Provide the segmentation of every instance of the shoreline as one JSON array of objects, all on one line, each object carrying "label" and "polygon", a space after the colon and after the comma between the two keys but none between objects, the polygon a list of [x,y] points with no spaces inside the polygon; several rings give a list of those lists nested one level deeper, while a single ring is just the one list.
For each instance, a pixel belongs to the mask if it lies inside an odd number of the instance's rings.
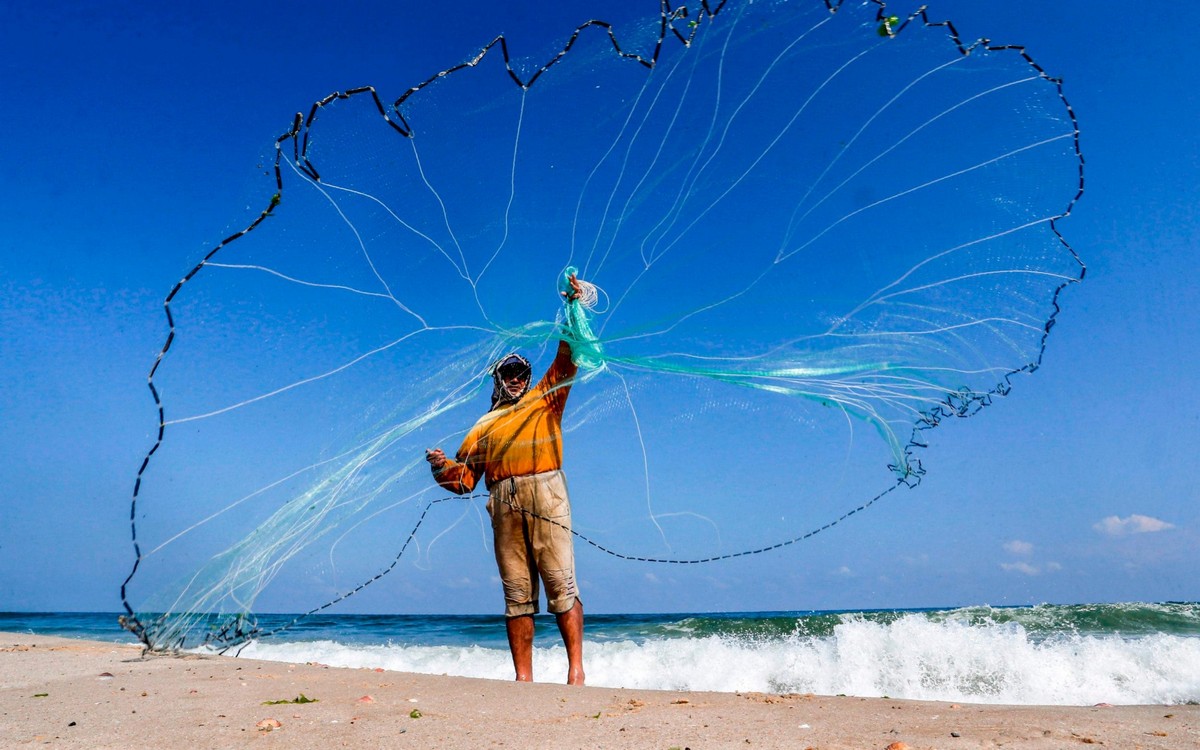
[{"label": "shoreline", "polygon": [[[486,747],[692,748],[755,747],[827,750],[863,750],[901,743],[910,750],[993,747],[1050,749],[1095,744],[1109,747],[1178,750],[1200,746],[1200,706],[1014,706],[794,694],[678,692],[512,682],[201,655],[142,656],[140,646],[17,633],[0,633],[0,745],[106,748],[224,748],[256,742],[295,749],[341,747],[481,748]],[[291,701],[302,695],[314,702],[264,705],[266,701]]]}]

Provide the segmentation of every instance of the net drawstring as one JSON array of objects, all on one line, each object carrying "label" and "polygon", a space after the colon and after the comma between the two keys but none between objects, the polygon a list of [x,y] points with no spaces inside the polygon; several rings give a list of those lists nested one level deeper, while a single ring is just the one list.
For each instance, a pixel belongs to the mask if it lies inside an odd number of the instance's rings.
[{"label": "net drawstring", "polygon": [[600,294],[599,287],[592,283],[577,279],[575,281],[579,288],[577,296],[570,280],[577,274],[577,269],[572,266],[565,269],[560,280],[559,289],[565,296],[565,305],[561,323],[565,340],[570,344],[572,351],[572,360],[576,366],[585,370],[596,371],[604,367],[604,349],[591,326],[590,314],[598,305]]}]

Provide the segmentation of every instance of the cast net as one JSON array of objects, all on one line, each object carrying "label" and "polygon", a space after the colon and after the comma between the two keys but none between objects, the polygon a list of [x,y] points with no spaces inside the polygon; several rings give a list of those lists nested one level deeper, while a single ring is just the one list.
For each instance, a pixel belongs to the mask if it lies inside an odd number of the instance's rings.
[{"label": "cast net", "polygon": [[[1055,228],[1082,192],[1077,124],[1059,85],[1021,49],[961,40],[953,26],[925,14],[892,18],[880,1],[843,5],[798,1],[670,5],[621,39],[602,21],[567,30],[557,54],[529,65],[513,61],[503,37],[387,102],[373,87],[337,92],[316,103],[276,142],[276,190],[251,226],[217,245],[166,299],[171,333],[150,377],[163,428],[139,474],[132,511],[136,564],[122,590],[127,625],[151,648],[231,647],[268,634],[254,613],[347,611],[349,596],[365,611],[450,611],[460,576],[474,611],[497,603],[482,496],[452,497],[432,481],[424,454],[438,445],[451,455],[488,404],[491,365],[511,350],[523,351],[540,377],[563,334],[572,337],[581,369],[563,418],[565,463],[582,566],[618,559],[687,564],[728,559],[793,545],[920,481],[929,429],[987,406],[1040,365],[1063,289],[1083,276],[1083,265]],[[596,287],[592,308],[562,304],[558,287],[568,266]]]}]

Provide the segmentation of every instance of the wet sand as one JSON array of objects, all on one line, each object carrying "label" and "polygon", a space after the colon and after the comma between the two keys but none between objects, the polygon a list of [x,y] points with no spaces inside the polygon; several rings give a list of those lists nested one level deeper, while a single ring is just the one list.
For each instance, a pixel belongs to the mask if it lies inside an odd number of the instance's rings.
[{"label": "wet sand", "polygon": [[[83,748],[311,748],[660,748],[788,748],[824,750],[1003,748],[1083,748],[1192,750],[1200,746],[1200,706],[1004,706],[788,694],[671,692],[508,682],[205,656],[143,656],[138,646],[0,632],[0,748],[44,747]],[[292,701],[302,695],[315,702],[265,705],[267,701]]]}]

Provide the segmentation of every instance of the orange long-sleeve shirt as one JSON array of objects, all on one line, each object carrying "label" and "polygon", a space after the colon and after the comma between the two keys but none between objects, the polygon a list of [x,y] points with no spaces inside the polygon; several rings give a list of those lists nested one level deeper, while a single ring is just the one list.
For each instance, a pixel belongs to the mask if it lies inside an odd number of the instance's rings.
[{"label": "orange long-sleeve shirt", "polygon": [[465,494],[472,491],[482,476],[488,486],[507,478],[556,470],[562,468],[562,444],[561,421],[572,380],[577,369],[571,358],[571,347],[565,342],[560,342],[556,358],[539,383],[515,403],[489,412],[479,419],[468,433],[454,460],[447,461],[441,470],[434,472],[435,479],[442,487],[457,494]]}]

